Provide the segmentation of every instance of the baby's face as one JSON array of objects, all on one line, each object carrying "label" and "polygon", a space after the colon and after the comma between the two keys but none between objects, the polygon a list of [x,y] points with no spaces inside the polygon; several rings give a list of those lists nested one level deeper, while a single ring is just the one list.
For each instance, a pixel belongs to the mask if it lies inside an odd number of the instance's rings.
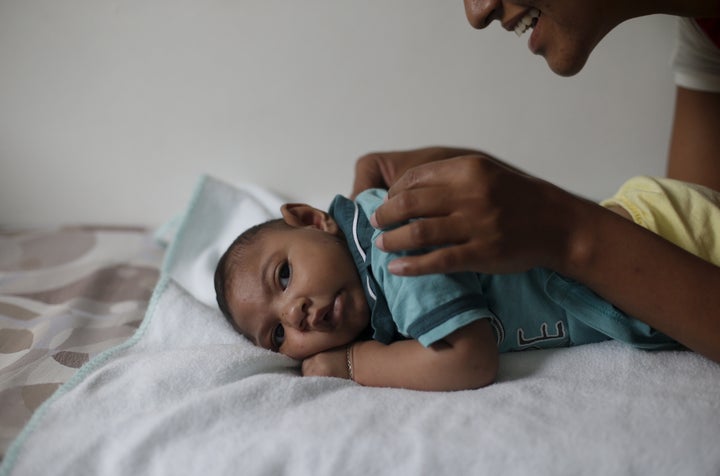
[{"label": "baby's face", "polygon": [[257,345],[277,351],[299,360],[323,351],[351,343],[369,324],[369,311],[360,278],[343,237],[311,227],[268,230],[246,251],[241,266],[235,266],[227,293],[228,304],[238,326]]}]

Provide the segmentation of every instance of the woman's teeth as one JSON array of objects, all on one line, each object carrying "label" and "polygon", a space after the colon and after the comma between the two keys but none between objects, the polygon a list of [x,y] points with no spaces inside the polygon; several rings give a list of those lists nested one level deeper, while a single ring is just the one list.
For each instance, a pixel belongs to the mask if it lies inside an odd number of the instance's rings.
[{"label": "woman's teeth", "polygon": [[535,25],[540,15],[540,11],[534,8],[533,8],[519,21],[514,30],[519,37],[523,35],[527,30]]}]

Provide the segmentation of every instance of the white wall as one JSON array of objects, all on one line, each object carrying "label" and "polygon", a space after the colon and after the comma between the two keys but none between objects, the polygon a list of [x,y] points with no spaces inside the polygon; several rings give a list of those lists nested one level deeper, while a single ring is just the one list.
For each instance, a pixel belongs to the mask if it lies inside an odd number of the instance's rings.
[{"label": "white wall", "polygon": [[532,56],[526,48],[527,36],[520,39],[496,25],[481,33],[467,26],[461,0],[304,0],[0,0],[0,224],[18,226],[85,222],[159,224],[184,207],[199,173],[209,173],[233,182],[254,182],[323,207],[335,193],[349,193],[355,158],[368,151],[445,144],[479,147],[584,195],[598,199],[613,192],[623,179],[638,173],[663,174],[672,109],[673,88],[669,64],[675,23],[669,17],[650,17],[629,22],[616,29],[594,53],[582,74],[572,78],[554,77],[541,58]]}]

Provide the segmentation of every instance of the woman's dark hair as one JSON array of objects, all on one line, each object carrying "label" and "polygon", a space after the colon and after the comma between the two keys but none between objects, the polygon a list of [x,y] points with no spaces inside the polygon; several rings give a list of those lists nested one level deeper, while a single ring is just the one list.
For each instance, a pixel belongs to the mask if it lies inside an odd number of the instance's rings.
[{"label": "woman's dark hair", "polygon": [[281,224],[285,225],[284,219],[273,219],[251,227],[239,235],[222,255],[217,265],[214,275],[214,284],[216,295],[216,299],[218,306],[225,317],[235,330],[242,334],[244,334],[235,321],[230,311],[226,296],[228,287],[231,283],[232,271],[239,265],[240,265],[246,249],[253,244],[261,237],[263,232],[276,227]]}]

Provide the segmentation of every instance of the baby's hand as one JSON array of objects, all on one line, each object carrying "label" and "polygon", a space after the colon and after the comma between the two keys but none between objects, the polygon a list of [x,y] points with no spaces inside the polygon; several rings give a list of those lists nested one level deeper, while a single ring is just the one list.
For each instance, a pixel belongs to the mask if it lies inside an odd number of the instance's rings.
[{"label": "baby's hand", "polygon": [[302,372],[303,376],[323,376],[343,378],[349,378],[346,355],[346,349],[344,347],[327,351],[316,354],[306,359],[302,363]]}]

